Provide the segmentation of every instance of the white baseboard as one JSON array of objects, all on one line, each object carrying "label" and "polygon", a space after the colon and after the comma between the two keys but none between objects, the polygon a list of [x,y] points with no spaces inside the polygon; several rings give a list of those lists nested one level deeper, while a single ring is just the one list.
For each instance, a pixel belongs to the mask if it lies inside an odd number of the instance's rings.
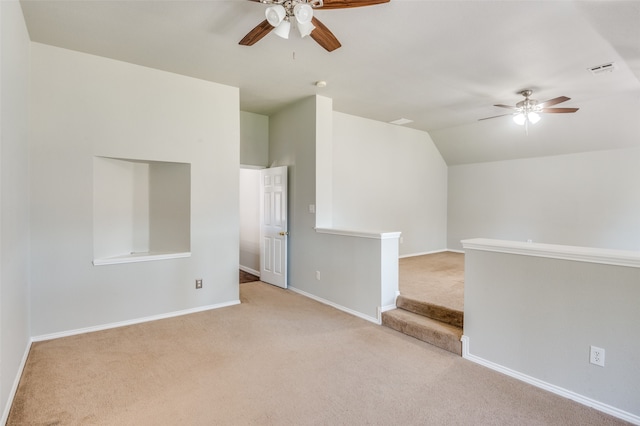
[{"label": "white baseboard", "polygon": [[397,308],[398,307],[394,304],[391,305],[383,306],[380,310],[381,313],[392,310]]},{"label": "white baseboard", "polygon": [[242,265],[239,265],[239,269],[243,271],[259,277],[260,277],[260,271],[258,271]]},{"label": "white baseboard", "polygon": [[78,329],[32,337],[32,342],[44,341],[64,337],[92,332],[115,328],[142,323],[179,316],[191,314],[204,311],[221,308],[240,304],[240,300],[238,300],[218,304],[210,305],[162,314],[130,320],[106,324]]},{"label": "white baseboard", "polygon": [[464,250],[454,249],[448,249],[444,251],[446,251],[456,253],[464,254],[465,252]]},{"label": "white baseboard", "polygon": [[357,311],[351,309],[314,295],[301,290],[291,286],[287,288],[292,291],[314,300],[319,302],[330,306],[347,313],[377,324],[381,324],[381,320],[378,318],[372,317]]},{"label": "white baseboard", "polygon": [[448,252],[464,254],[464,250],[450,249],[446,248],[448,249],[444,249],[426,252],[407,254],[398,257],[401,258],[406,258],[420,256],[439,253]]},{"label": "white baseboard", "polygon": [[32,341],[29,341],[26,347],[15,378],[12,387],[8,396],[7,401],[2,414],[2,418],[0,420],[0,425],[5,425],[7,421],[20,381],[31,347]]},{"label": "white baseboard", "polygon": [[399,258],[404,258],[420,256],[445,252],[453,251],[455,250],[443,249],[439,249],[441,250],[437,250],[425,252],[407,254],[399,256]]},{"label": "white baseboard", "polygon": [[471,354],[469,351],[470,341],[468,336],[463,335],[461,339],[462,343],[462,354],[463,358],[519,380],[553,393],[572,400],[579,403],[636,425],[640,425],[640,416],[619,409],[568,390],[527,375]]}]

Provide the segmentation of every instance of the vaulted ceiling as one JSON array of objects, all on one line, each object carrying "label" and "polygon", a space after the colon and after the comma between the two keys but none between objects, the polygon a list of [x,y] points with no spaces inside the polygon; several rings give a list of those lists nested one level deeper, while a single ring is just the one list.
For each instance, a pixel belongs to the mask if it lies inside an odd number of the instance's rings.
[{"label": "vaulted ceiling", "polygon": [[[239,87],[241,110],[268,115],[297,100],[315,94],[331,97],[336,111],[387,122],[403,117],[414,121],[406,126],[428,132],[449,165],[640,146],[640,1],[574,1],[394,0],[382,5],[336,10],[316,9],[315,14],[338,38],[343,46],[329,54],[310,38],[301,39],[294,31],[287,41],[271,33],[251,47],[238,45],[243,36],[264,19],[265,4],[246,0],[170,1],[118,0],[21,0],[31,40]],[[542,101],[563,95],[572,99],[558,106],[581,108],[576,114],[547,114],[526,133],[507,116],[483,121],[479,119],[509,112],[493,104],[513,105],[523,98],[517,93],[526,87],[534,90],[533,98]],[[593,75],[588,67],[614,62],[616,71]],[[318,88],[313,83],[325,79],[328,87]]]}]

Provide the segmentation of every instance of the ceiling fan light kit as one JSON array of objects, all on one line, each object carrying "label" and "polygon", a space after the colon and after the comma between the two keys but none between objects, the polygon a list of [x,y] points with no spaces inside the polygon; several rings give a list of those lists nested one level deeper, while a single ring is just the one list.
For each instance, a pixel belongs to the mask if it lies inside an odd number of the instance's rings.
[{"label": "ceiling fan light kit", "polygon": [[313,9],[321,8],[330,9],[336,9],[375,5],[388,2],[391,0],[249,0],[270,5],[265,11],[266,20],[254,27],[239,43],[240,45],[251,46],[259,41],[271,31],[283,38],[288,39],[292,23],[296,26],[301,37],[310,36],[328,52],[330,52],[342,46],[330,30],[314,16]]},{"label": "ceiling fan light kit", "polygon": [[540,119],[538,112],[540,112],[542,108],[538,105],[537,101],[529,98],[530,95],[531,97],[532,91],[528,89],[522,91],[521,94],[525,96],[525,100],[521,101],[516,104],[516,108],[517,114],[513,118],[514,122],[519,125],[524,125],[533,124],[537,123]]},{"label": "ceiling fan light kit", "polygon": [[514,114],[513,120],[516,124],[521,125],[525,125],[525,123],[535,124],[536,123],[540,120],[540,115],[534,112],[531,112],[527,113],[519,113],[515,115]]},{"label": "ceiling fan light kit", "polygon": [[313,11],[311,6],[307,3],[296,3],[292,1],[286,1],[284,5],[278,4],[268,7],[265,11],[265,15],[268,23],[275,28],[274,33],[284,39],[288,39],[292,20],[295,24],[302,38],[308,35],[316,28],[311,22],[313,16]]}]

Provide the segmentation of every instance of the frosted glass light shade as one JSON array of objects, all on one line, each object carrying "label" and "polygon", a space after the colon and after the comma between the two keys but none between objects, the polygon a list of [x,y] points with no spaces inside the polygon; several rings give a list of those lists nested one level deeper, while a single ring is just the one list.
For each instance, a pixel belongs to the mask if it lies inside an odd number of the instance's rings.
[{"label": "frosted glass light shade", "polygon": [[521,113],[519,113],[513,117],[513,121],[517,124],[520,125],[524,125],[526,118],[525,120],[525,115]]},{"label": "frosted glass light shade", "polygon": [[288,20],[284,20],[275,28],[274,33],[280,37],[286,39],[288,39],[291,25],[289,21]]},{"label": "frosted glass light shade", "polygon": [[284,19],[286,15],[285,8],[281,5],[275,5],[267,8],[265,12],[266,19],[271,26],[277,27],[281,24]]},{"label": "frosted glass light shade", "polygon": [[315,26],[310,22],[305,23],[297,22],[297,27],[301,37],[304,37],[309,35],[315,28]]},{"label": "frosted glass light shade", "polygon": [[313,11],[311,6],[305,3],[298,3],[294,8],[294,13],[296,20],[300,23],[310,23],[312,19],[313,15]]},{"label": "frosted glass light shade", "polygon": [[528,119],[530,123],[534,124],[540,121],[540,115],[534,112],[532,112],[528,114]]}]

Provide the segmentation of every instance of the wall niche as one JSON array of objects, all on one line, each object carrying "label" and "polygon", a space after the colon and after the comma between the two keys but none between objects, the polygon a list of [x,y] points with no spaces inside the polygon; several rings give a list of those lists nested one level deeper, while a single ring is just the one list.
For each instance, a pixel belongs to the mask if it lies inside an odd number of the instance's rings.
[{"label": "wall niche", "polygon": [[112,264],[166,259],[190,256],[190,226],[191,164],[106,157],[94,157],[93,168],[94,212],[93,216],[94,254],[93,264],[97,266]]}]

